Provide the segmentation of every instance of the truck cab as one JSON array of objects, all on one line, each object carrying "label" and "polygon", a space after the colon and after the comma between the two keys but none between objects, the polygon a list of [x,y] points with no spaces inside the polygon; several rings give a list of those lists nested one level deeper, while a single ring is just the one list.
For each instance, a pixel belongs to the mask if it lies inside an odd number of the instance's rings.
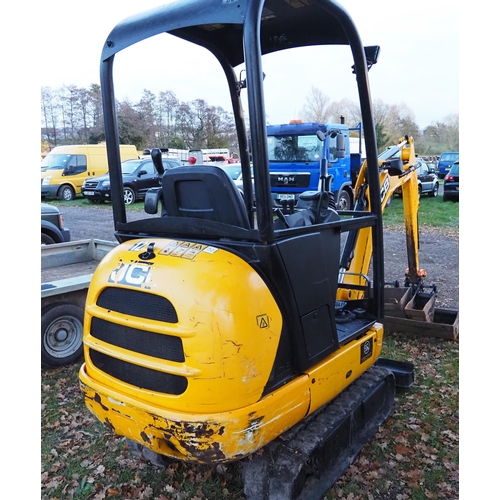
[{"label": "truck cab", "polygon": [[[330,190],[334,195],[338,210],[350,210],[353,205],[353,184],[352,175],[355,175],[361,165],[360,157],[358,162],[351,156],[350,146],[349,127],[343,123],[337,124],[327,124],[316,122],[305,123],[299,120],[293,120],[289,124],[271,125],[267,126],[267,141],[273,206],[282,208],[287,214],[296,209],[305,209],[310,207],[311,203],[306,196],[300,197],[301,193],[309,191],[317,191],[320,184],[320,163],[323,158],[327,159],[328,175],[331,183]],[[357,157],[361,156],[357,153],[353,153]]]}]

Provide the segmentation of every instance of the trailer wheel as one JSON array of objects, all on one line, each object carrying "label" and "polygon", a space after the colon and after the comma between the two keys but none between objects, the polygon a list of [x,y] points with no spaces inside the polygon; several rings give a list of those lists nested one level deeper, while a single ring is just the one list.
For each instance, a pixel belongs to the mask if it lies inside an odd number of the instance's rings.
[{"label": "trailer wheel", "polygon": [[351,200],[348,192],[344,190],[341,190],[338,196],[337,205],[337,209],[340,210],[350,210],[351,208]]},{"label": "trailer wheel", "polygon": [[74,304],[66,303],[56,303],[48,306],[42,310],[41,319],[41,358],[42,366],[56,367],[73,363],[82,357],[83,353],[83,318],[84,314],[82,309]]}]

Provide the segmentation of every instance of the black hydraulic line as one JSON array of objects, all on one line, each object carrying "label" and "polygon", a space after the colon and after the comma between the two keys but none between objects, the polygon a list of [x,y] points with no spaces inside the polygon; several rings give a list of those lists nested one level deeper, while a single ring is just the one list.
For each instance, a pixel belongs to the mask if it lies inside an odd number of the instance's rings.
[{"label": "black hydraulic line", "polygon": [[[353,254],[359,233],[359,229],[349,231],[345,242],[343,247],[339,265],[341,269],[349,270],[351,261],[353,257]],[[362,212],[366,211],[366,199],[364,195],[366,185],[364,185],[360,188],[359,192],[354,209],[356,211]]]}]

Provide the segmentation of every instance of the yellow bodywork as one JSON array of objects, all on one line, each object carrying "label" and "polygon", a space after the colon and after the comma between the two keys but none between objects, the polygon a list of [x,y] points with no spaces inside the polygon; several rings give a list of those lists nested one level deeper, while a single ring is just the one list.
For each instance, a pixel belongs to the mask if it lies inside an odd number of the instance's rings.
[{"label": "yellow bodywork", "polygon": [[[134,240],[121,244],[106,255],[96,271],[88,292],[84,326],[85,361],[79,374],[86,405],[97,418],[119,434],[136,441],[158,453],[180,459],[207,463],[226,462],[240,458],[257,450],[336,396],[375,362],[382,348],[383,328],[377,323],[362,337],[341,348],[283,386],[263,396],[275,359],[283,325],[281,313],[267,286],[257,272],[240,257],[221,248],[170,239],[155,238],[147,240]],[[95,317],[138,332],[142,330],[180,339],[185,359],[181,362],[161,359],[109,344],[94,337],[90,330]],[[178,322],[171,323],[126,315],[97,305],[99,294],[108,287],[141,291],[167,298],[177,311]],[[96,351],[131,366],[136,366],[185,378],[187,382],[185,390],[178,394],[145,389],[138,380],[132,384],[111,376],[93,363],[92,355]],[[138,257],[153,241],[155,258],[145,261]],[[371,356],[361,362],[360,353],[367,341],[373,346]]]}]

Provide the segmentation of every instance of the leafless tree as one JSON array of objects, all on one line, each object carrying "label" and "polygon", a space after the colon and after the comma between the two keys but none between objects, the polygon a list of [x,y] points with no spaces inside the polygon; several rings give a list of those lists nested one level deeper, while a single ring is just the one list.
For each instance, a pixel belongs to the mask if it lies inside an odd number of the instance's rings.
[{"label": "leafless tree", "polygon": [[58,124],[57,119],[57,113],[55,108],[54,95],[52,89],[49,87],[42,87],[41,92],[41,105],[42,125],[42,140],[45,138],[50,144],[57,145],[57,128]]},{"label": "leafless tree", "polygon": [[301,114],[305,121],[327,123],[330,119],[333,112],[329,97],[319,89],[313,86],[310,93],[306,98]]},{"label": "leafless tree", "polygon": [[439,154],[444,151],[459,151],[459,114],[451,114],[444,118],[443,122],[434,122],[424,130],[423,138],[423,142],[428,151],[428,154]]},{"label": "leafless tree", "polygon": [[159,93],[159,97],[157,102],[158,136],[158,144],[162,147],[175,147],[170,144],[175,140],[177,135],[175,123],[175,117],[176,111],[179,106],[179,101],[173,92],[169,91],[164,91]]}]

